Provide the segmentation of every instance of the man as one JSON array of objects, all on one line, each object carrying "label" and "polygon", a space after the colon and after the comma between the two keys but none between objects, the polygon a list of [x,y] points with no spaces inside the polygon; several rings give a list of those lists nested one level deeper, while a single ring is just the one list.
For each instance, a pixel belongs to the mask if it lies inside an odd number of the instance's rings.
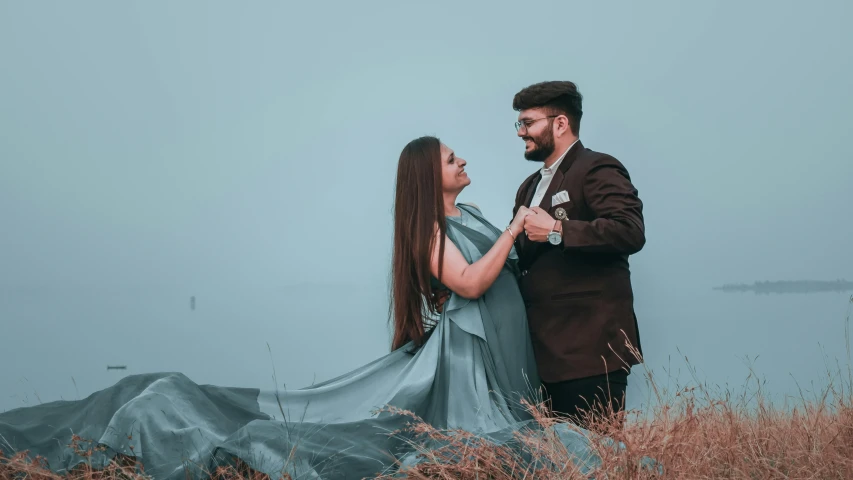
[{"label": "man", "polygon": [[640,364],[641,347],[634,308],[628,256],[641,250],[645,243],[643,206],[624,166],[612,156],[587,149],[578,139],[582,111],[582,97],[574,83],[565,80],[534,84],[518,92],[513,99],[513,107],[518,113],[517,134],[525,143],[525,159],[543,163],[542,168],[526,179],[518,189],[513,214],[523,205],[535,209],[536,215],[527,216],[524,235],[519,235],[516,242],[522,273],[520,284],[525,303],[539,372],[553,411],[566,415],[583,426],[590,411],[602,413],[622,411],[630,366]]}]

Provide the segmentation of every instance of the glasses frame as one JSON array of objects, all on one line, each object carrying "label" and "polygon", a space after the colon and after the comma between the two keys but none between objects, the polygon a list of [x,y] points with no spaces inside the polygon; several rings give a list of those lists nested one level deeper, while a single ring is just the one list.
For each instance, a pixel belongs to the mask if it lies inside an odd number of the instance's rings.
[{"label": "glasses frame", "polygon": [[542,117],[535,119],[530,120],[526,120],[523,122],[515,122],[515,128],[518,133],[523,125],[525,132],[531,126],[535,123],[541,120],[548,119],[552,119],[558,117],[562,115],[552,115],[548,116]]}]

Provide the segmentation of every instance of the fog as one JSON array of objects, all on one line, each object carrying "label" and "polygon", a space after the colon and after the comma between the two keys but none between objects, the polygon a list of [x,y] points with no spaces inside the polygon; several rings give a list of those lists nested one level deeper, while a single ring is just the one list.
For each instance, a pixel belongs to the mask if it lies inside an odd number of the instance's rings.
[{"label": "fog", "polygon": [[[544,80],[574,80],[585,98],[580,137],[586,147],[613,155],[626,165],[645,205],[647,245],[630,259],[646,367],[660,378],[740,388],[751,366],[780,398],[824,385],[830,368],[847,362],[845,322],[852,292],[762,295],[712,290],[721,284],[770,280],[853,280],[853,145],[850,140],[853,74],[853,6],[848,2],[726,2],[605,5],[593,2],[547,2],[527,7],[518,2],[434,2],[238,3],[196,1],[174,2],[0,2],[0,361],[0,411],[58,399],[82,398],[132,373],[179,370],[198,383],[271,388],[273,370],[292,389],[338,375],[389,352],[388,291],[395,168],[401,148],[414,137],[434,133],[466,160],[472,182],[459,199],[477,203],[496,226],[509,222],[517,186],[539,166],[523,159],[523,143],[515,135],[511,97],[524,86]],[[643,405],[648,393],[639,367],[630,378],[628,406]]]}]

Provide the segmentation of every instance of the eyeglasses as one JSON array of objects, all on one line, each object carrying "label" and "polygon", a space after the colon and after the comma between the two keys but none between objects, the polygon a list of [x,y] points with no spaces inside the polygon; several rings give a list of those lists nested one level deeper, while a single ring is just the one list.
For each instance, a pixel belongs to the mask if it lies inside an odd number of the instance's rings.
[{"label": "eyeglasses", "polygon": [[515,127],[518,132],[523,125],[525,130],[526,130],[536,122],[544,119],[555,118],[560,115],[552,115],[550,116],[543,117],[536,119],[529,119],[522,122],[515,122]]}]

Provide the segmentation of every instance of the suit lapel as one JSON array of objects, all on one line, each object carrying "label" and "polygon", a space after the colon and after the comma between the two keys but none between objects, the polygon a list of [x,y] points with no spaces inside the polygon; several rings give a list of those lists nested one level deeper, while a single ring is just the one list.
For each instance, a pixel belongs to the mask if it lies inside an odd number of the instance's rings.
[{"label": "suit lapel", "polygon": [[552,202],[552,196],[559,191],[566,173],[577,157],[579,152],[584,148],[579,139],[570,149],[566,154],[554,175],[543,199],[541,206],[544,210],[549,211],[553,207]]},{"label": "suit lapel", "polygon": [[541,180],[541,172],[537,172],[531,179],[527,187],[523,205],[527,207],[531,207],[530,202],[531,202],[536,190],[536,188]]},{"label": "suit lapel", "polygon": [[575,144],[569,151],[558,169],[564,174],[568,171],[571,166],[579,156],[580,154],[585,148],[579,139]]}]

